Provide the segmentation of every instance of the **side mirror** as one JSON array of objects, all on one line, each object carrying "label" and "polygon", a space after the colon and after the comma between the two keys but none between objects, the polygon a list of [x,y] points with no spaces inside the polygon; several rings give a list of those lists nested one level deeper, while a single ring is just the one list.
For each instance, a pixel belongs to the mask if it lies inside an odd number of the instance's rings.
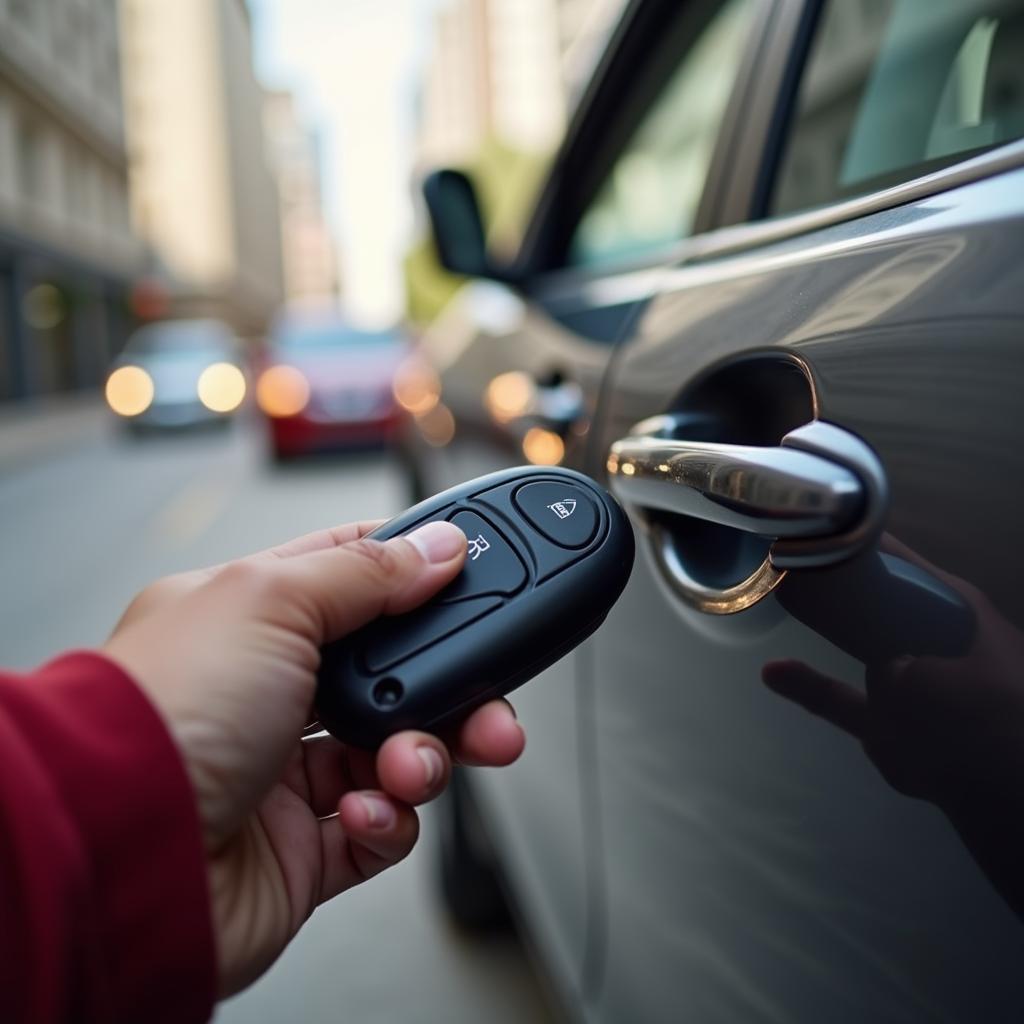
[{"label": "side mirror", "polygon": [[456,274],[475,277],[498,277],[488,257],[480,207],[474,186],[470,178],[462,172],[454,169],[441,169],[430,174],[425,178],[422,188],[441,264],[448,270]]}]

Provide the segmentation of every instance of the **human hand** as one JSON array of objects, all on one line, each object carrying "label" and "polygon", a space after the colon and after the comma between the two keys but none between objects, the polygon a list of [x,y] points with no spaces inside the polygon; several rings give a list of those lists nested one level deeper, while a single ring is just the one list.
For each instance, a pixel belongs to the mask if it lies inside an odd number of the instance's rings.
[{"label": "human hand", "polygon": [[413,730],[391,736],[375,754],[351,748],[328,736],[300,739],[311,714],[320,647],[382,615],[399,614],[420,605],[458,574],[466,555],[466,537],[450,523],[430,524],[404,537],[380,543],[365,537],[378,523],[360,523],[320,532],[233,563],[159,580],[136,597],[105,646],[105,653],[130,673],[162,715],[180,751],[196,794],[207,862],[222,997],[247,986],[271,964],[318,905],[405,858],[419,836],[415,806],[439,796],[449,779],[452,755],[470,764],[505,765],[518,758],[526,741],[506,701],[492,701],[474,712],[445,740]]}]

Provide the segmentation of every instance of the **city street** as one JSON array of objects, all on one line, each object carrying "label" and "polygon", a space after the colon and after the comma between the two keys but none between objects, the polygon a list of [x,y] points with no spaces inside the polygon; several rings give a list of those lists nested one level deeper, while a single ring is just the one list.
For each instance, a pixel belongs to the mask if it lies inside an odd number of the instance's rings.
[{"label": "city street", "polygon": [[[250,423],[238,423],[228,431],[135,439],[123,435],[96,410],[79,422],[72,418],[42,450],[24,451],[0,425],[0,563],[4,585],[0,590],[0,647],[5,666],[27,668],[64,649],[100,643],[129,599],[143,584],[162,574],[230,558],[332,523],[391,514],[407,503],[401,473],[388,456],[376,453],[320,460],[277,469],[266,461],[261,438]],[[221,1007],[217,1024],[276,1022],[291,1018],[309,1023],[343,1020],[366,1022],[542,1022],[548,1019],[539,988],[518,945],[512,939],[474,940],[457,935],[446,922],[431,892],[432,822],[427,812],[420,850],[400,867],[321,909],[282,959],[258,985]],[[47,437],[47,422],[33,424],[33,437]]]}]

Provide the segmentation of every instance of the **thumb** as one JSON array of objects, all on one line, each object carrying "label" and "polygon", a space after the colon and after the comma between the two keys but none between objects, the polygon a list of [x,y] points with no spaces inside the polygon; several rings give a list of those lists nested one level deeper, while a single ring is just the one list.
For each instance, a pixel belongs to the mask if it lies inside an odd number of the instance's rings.
[{"label": "thumb", "polygon": [[289,559],[282,567],[291,578],[289,590],[297,601],[304,605],[317,625],[313,639],[318,644],[327,643],[357,629],[381,615],[404,613],[424,603],[459,573],[465,560],[467,541],[461,530],[449,522],[430,522],[403,536],[385,541],[364,538],[333,548]]}]

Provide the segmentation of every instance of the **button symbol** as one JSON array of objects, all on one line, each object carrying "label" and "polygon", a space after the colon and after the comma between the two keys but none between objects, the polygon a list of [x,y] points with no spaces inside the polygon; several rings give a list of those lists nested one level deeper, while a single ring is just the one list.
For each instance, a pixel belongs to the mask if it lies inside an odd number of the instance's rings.
[{"label": "button symbol", "polygon": [[468,541],[467,552],[471,560],[475,561],[483,553],[490,549],[491,546],[481,533],[477,537]]},{"label": "button symbol", "polygon": [[566,499],[546,506],[556,514],[558,518],[563,520],[568,518],[572,515],[576,508],[577,503],[575,499]]}]

